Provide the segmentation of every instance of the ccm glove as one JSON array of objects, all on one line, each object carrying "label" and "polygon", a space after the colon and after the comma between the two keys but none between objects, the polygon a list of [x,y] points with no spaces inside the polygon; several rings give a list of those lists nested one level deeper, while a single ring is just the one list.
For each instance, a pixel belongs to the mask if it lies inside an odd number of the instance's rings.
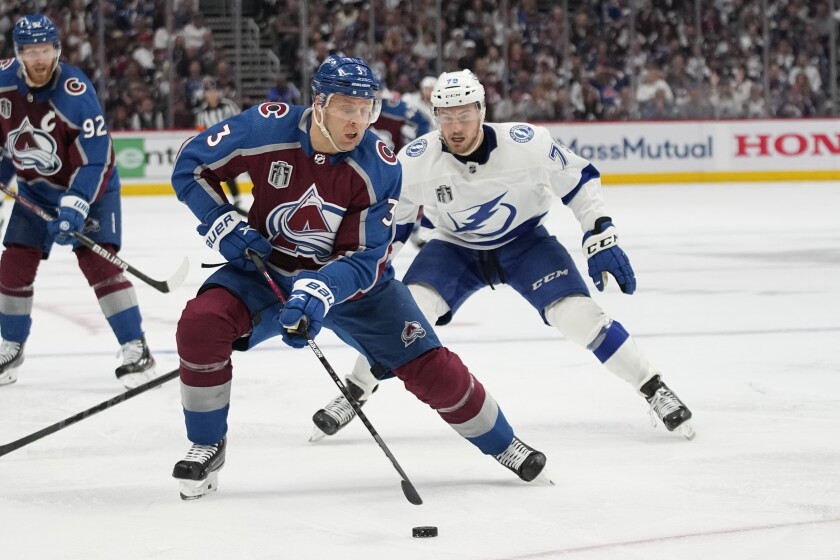
[{"label": "ccm glove", "polygon": [[308,331],[312,338],[316,337],[320,330],[325,316],[334,302],[334,296],[328,284],[328,278],[323,274],[312,271],[305,271],[298,274],[284,309],[276,319],[281,325],[282,338],[285,343],[295,348],[301,348],[307,345],[307,341],[299,330]]},{"label": "ccm glove", "polygon": [[609,273],[614,277],[624,293],[631,294],[635,291],[636,281],[634,272],[624,251],[618,247],[618,238],[610,217],[602,217],[597,220],[593,230],[584,234],[583,241],[583,251],[588,260],[588,273],[596,287],[599,291],[603,291],[607,283]]},{"label": "ccm glove", "polygon": [[211,212],[207,220],[211,225],[202,224],[197,227],[198,233],[203,236],[207,246],[220,252],[229,263],[245,270],[256,270],[256,266],[246,253],[248,249],[256,253],[264,260],[272,252],[272,247],[269,241],[247,223],[241,217],[231,204],[224,204]]},{"label": "ccm glove", "polygon": [[49,233],[53,236],[56,243],[63,245],[71,244],[74,240],[73,234],[81,232],[83,228],[90,209],[89,203],[80,197],[73,195],[65,194],[60,199],[58,216],[47,224]]}]

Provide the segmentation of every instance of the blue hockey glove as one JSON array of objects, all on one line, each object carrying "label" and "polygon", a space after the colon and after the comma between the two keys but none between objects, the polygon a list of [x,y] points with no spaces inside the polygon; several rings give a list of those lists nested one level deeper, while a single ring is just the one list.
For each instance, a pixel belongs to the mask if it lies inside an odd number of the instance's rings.
[{"label": "blue hockey glove", "polygon": [[631,294],[635,291],[636,281],[634,272],[624,251],[618,247],[618,238],[610,217],[602,217],[597,220],[593,230],[583,235],[583,251],[588,260],[588,273],[596,287],[599,291],[603,291],[607,283],[609,273],[615,278],[624,293]]},{"label": "blue hockey glove", "polygon": [[74,240],[73,234],[81,232],[90,209],[89,203],[80,197],[73,195],[65,194],[60,199],[58,217],[47,224],[49,234],[54,237],[55,242],[62,245],[72,244]]},{"label": "blue hockey glove", "polygon": [[197,231],[204,237],[207,246],[220,252],[228,262],[245,270],[257,270],[254,264],[245,251],[249,249],[264,259],[268,257],[272,249],[270,242],[257,231],[244,221],[231,204],[223,204],[208,215],[207,220],[211,225],[201,224],[197,227]]},{"label": "blue hockey glove", "polygon": [[309,335],[314,339],[321,329],[325,315],[334,302],[334,296],[328,284],[328,279],[325,275],[312,271],[305,271],[298,274],[284,309],[276,319],[280,323],[283,342],[295,348],[301,348],[307,345],[305,337],[299,333],[298,328],[308,329]]}]

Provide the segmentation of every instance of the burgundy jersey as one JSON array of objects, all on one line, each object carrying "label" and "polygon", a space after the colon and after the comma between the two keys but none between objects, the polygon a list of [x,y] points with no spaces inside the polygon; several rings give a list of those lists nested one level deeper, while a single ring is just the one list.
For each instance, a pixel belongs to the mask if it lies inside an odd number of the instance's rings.
[{"label": "burgundy jersey", "polygon": [[247,171],[254,184],[254,200],[247,221],[272,243],[273,250],[268,263],[283,275],[291,276],[302,270],[317,270],[330,277],[337,303],[368,291],[380,281],[394,277],[388,258],[394,231],[394,208],[400,193],[401,168],[394,153],[372,133],[367,131],[359,145],[349,152],[330,155],[315,151],[309,142],[310,109],[271,101],[251,108],[238,115],[217,124],[193,138],[182,148],[171,181],[179,199],[187,204],[202,223],[208,225],[219,206],[227,202],[221,186],[224,181]]},{"label": "burgundy jersey", "polygon": [[15,59],[0,60],[0,129],[2,133],[3,151],[0,166],[0,181],[7,185],[16,173],[19,187],[44,205],[57,207],[60,196],[68,192],[90,202],[97,200],[108,190],[119,190],[114,164],[114,152],[100,104],[92,85],[79,69],[59,63],[52,79],[46,86],[30,90],[24,80],[20,63]]}]

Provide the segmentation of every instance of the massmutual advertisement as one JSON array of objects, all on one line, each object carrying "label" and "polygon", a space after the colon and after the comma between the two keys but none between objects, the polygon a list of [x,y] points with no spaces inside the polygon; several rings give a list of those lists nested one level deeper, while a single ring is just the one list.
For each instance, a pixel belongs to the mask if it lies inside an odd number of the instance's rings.
[{"label": "massmutual advertisement", "polygon": [[[604,184],[627,184],[750,181],[840,181],[840,119],[784,119],[786,120],[642,122],[605,123],[601,122],[543,123],[557,140],[594,164],[601,172]],[[159,132],[113,132],[116,159],[125,194],[172,194],[170,178],[178,152],[185,141],[194,135],[195,131],[163,131]],[[245,189],[249,188],[250,179],[244,176],[240,182]]]}]

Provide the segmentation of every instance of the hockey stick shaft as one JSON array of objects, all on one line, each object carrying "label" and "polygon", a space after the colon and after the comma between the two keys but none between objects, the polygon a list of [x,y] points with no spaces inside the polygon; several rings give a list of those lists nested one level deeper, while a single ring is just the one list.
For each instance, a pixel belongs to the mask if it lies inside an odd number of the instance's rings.
[{"label": "hockey stick shaft", "polygon": [[[117,267],[132,274],[147,284],[164,293],[168,293],[182,282],[187,273],[188,261],[184,261],[172,278],[166,281],[156,280],[141,272],[119,257],[98,244],[90,238],[79,232],[74,232],[70,234],[87,248]],[[48,222],[55,221],[55,217],[36,204],[22,196],[5,185],[0,184],[0,190],[12,197],[19,203],[42,219]]]},{"label": "hockey stick shaft", "polygon": [[0,446],[0,457],[76,423],[88,417],[112,407],[171,380],[178,376],[180,370],[176,369],[135,388],[126,391],[112,398],[31,434],[10,443]]},{"label": "hockey stick shaft", "polygon": [[[326,370],[345,398],[349,402],[359,418],[371,434],[379,446],[402,478],[401,484],[403,492],[408,501],[415,505],[421,505],[423,502],[417,491],[396,459],[355,400],[351,395],[314,340],[307,330],[303,330],[302,334],[305,338],[309,346]],[[286,305],[286,300],[275,281],[270,275],[260,257],[255,253],[248,250],[248,255],[254,263],[258,270],[266,280],[271,289],[282,304]]]}]

